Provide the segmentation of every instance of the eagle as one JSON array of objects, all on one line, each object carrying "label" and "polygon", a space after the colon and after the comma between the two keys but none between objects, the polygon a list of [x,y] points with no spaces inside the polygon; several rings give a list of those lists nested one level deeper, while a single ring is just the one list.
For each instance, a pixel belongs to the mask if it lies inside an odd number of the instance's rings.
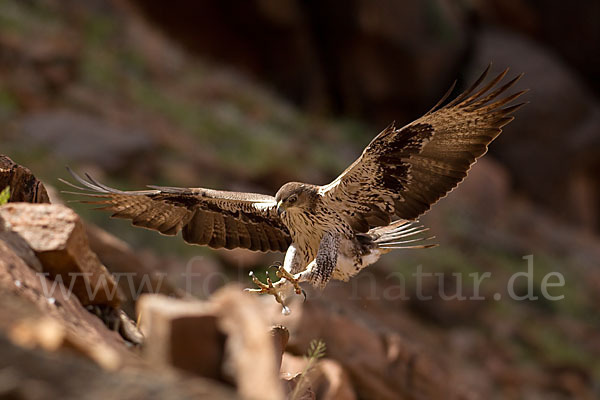
[{"label": "eagle", "polygon": [[477,159],[486,153],[489,144],[501,133],[502,127],[514,119],[512,114],[526,103],[510,104],[528,90],[507,94],[508,90],[521,78],[522,74],[503,84],[508,68],[486,83],[491,63],[471,87],[444,105],[454,88],[456,81],[438,103],[423,116],[400,129],[391,124],[374,138],[355,161],[332,182],[323,186],[297,182],[285,183],[274,196],[269,195],[196,188],[149,186],[147,190],[123,191],[101,184],[85,173],[86,180],[68,169],[80,186],[61,179],[66,184],[79,190],[71,193],[88,196],[81,202],[101,205],[99,209],[111,211],[112,217],[130,219],[133,225],[154,230],[166,235],[175,235],[181,231],[184,242],[216,248],[240,248],[258,251],[285,252],[283,264],[278,263],[276,274],[280,279],[274,284],[269,277],[265,284],[250,273],[258,288],[249,290],[274,295],[286,314],[288,300],[293,293],[303,293],[299,283],[305,281],[322,289],[332,279],[346,281],[390,251],[402,248],[425,248],[433,246],[421,234],[428,230],[414,221],[461,182]]}]

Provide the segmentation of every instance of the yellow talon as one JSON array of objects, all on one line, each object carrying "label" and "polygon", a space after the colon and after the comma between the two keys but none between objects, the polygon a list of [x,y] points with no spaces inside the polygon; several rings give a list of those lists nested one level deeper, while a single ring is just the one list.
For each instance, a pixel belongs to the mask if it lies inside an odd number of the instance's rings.
[{"label": "yellow talon", "polygon": [[276,274],[278,278],[287,280],[288,281],[293,284],[295,291],[296,294],[301,294],[303,293],[301,287],[300,287],[298,279],[296,278],[288,271],[281,266],[280,265],[277,269]]},{"label": "yellow talon", "polygon": [[275,288],[271,279],[267,275],[267,282],[266,284],[262,282],[256,277],[252,271],[249,274],[253,281],[258,287],[258,289],[246,289],[246,291],[251,292],[262,294],[264,293],[273,295],[278,303],[279,303],[286,309],[288,308],[284,303],[279,290]]}]

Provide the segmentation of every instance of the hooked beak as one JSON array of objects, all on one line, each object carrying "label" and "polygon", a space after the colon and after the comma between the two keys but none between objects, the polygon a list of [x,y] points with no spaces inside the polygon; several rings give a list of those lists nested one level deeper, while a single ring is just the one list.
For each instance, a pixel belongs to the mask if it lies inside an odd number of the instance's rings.
[{"label": "hooked beak", "polygon": [[278,216],[281,217],[281,215],[285,210],[282,205],[282,203],[280,200],[277,205],[276,211]]}]

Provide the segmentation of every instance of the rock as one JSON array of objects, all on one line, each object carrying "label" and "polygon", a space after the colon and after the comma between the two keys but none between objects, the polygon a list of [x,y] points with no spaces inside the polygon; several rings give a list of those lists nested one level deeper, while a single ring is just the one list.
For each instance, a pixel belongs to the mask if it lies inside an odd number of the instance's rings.
[{"label": "rock", "polygon": [[[506,206],[512,201],[511,185],[512,181],[510,173],[506,167],[499,163],[491,156],[487,156],[478,160],[472,167],[468,175],[461,184],[438,203],[425,215],[420,218],[421,222],[438,238],[450,238],[455,234],[455,227],[448,223],[449,215],[466,223],[470,221],[485,221],[485,226],[491,229],[510,217],[511,207]],[[475,235],[480,235],[479,226],[484,224],[478,224],[477,228],[471,226],[469,230]]]},{"label": "rock", "polygon": [[[485,29],[477,35],[473,59],[469,68],[471,79],[480,73],[481,69],[493,59],[494,65],[493,74],[509,66],[514,73],[526,73],[516,86],[515,90],[528,88],[532,90],[523,96],[522,100],[531,102],[516,113],[516,118],[490,147],[491,153],[508,168],[517,189],[571,222],[576,221],[589,228],[600,229],[600,199],[597,189],[600,185],[598,157],[600,153],[600,137],[598,129],[600,122],[600,104],[586,85],[581,82],[563,62],[537,44],[519,35],[499,29]],[[539,150],[543,142],[543,151]]]},{"label": "rock", "polygon": [[[70,293],[60,282],[50,280],[43,274],[34,272],[4,241],[0,240],[0,300],[3,306],[0,310],[0,331],[4,332],[18,345],[34,348],[41,348],[51,351],[69,349],[92,360],[106,369],[117,369],[125,363],[135,363],[135,357],[131,357],[123,341],[115,332],[108,330],[101,320],[86,311],[77,298]],[[125,354],[127,354],[128,361],[124,361]]]},{"label": "rock", "polygon": [[[26,109],[35,109],[51,105],[53,100],[78,76],[78,57],[80,57],[81,43],[79,36],[68,28],[66,29],[39,30],[42,24],[36,23],[37,29],[21,30],[19,35],[11,34],[0,34],[0,52],[3,56],[0,62],[0,74],[4,75],[7,71],[11,71],[11,79],[7,79],[5,87],[20,106]],[[44,39],[39,41],[37,36],[41,31]]]},{"label": "rock", "polygon": [[11,203],[0,207],[0,230],[11,231],[22,237],[36,254],[46,272],[55,280],[59,280],[68,286],[84,305],[93,304],[107,304],[116,308],[121,302],[117,284],[98,258],[89,248],[84,226],[78,216],[70,209],[61,205],[32,204],[22,203]]},{"label": "rock", "polygon": [[167,278],[165,273],[159,273],[154,266],[164,265],[164,261],[154,255],[150,261],[148,257],[142,257],[137,253],[126,243],[113,235],[90,223],[86,223],[85,227],[91,250],[98,255],[99,259],[116,280],[125,299],[122,307],[131,317],[135,317],[135,303],[142,293],[156,293],[178,298],[187,297],[183,291],[173,286]]},{"label": "rock", "polygon": [[[288,97],[310,109],[321,113],[331,111],[365,117],[383,127],[395,120],[406,120],[426,110],[434,104],[452,82],[467,46],[467,7],[459,7],[451,2],[438,0],[427,3],[417,0],[371,2],[367,0],[354,1],[345,8],[334,2],[307,2],[292,0],[273,2],[255,0],[246,2],[243,7],[231,8],[217,1],[207,1],[195,6],[172,5],[167,11],[158,0],[129,0],[156,26],[160,27],[189,49],[243,69],[268,81]],[[221,38],[219,44],[210,39],[214,35]],[[285,60],[278,55],[285,50]],[[335,20],[340,24],[328,23]]]},{"label": "rock", "polygon": [[283,399],[283,392],[275,359],[275,349],[269,333],[269,325],[257,299],[254,295],[243,292],[241,287],[233,285],[224,287],[213,295],[211,302],[219,319],[219,327],[227,335],[226,348],[226,359],[224,365],[225,375],[234,379],[240,395],[246,399]]},{"label": "rock", "polygon": [[49,198],[43,184],[33,176],[30,170],[15,163],[8,157],[4,155],[0,155],[0,191],[4,189],[6,186],[10,186],[10,195],[9,202],[49,203]]},{"label": "rock", "polygon": [[564,3],[559,0],[549,0],[542,2],[533,2],[522,0],[493,0],[484,2],[474,2],[470,4],[479,14],[485,25],[502,26],[518,32],[534,40],[558,55],[587,79],[587,83],[598,93],[600,89],[600,82],[597,78],[597,72],[600,67],[600,58],[597,51],[600,38],[600,34],[595,17],[600,15],[600,3],[583,0],[578,0],[570,3],[570,7],[564,7]]},{"label": "rock", "polygon": [[[21,236],[14,232],[0,230],[0,240],[6,245],[33,270],[37,272],[43,272],[43,267],[36,255],[34,251],[30,248],[28,244]],[[2,225],[2,221],[0,218],[0,226]]]},{"label": "rock", "polygon": [[25,348],[15,345],[0,333],[0,371],[0,397],[8,399],[13,398],[25,400],[64,399],[108,399],[112,398],[125,399],[172,400],[210,400],[214,399],[225,400],[238,399],[234,391],[219,383],[205,379],[184,377],[167,371],[148,368],[141,370],[140,368],[115,371],[106,371],[75,354],[49,352],[38,349]]},{"label": "rock", "polygon": [[233,268],[241,270],[248,271],[255,269],[259,265],[269,265],[273,263],[275,259],[279,259],[281,257],[269,257],[269,254],[265,255],[265,253],[248,251],[245,249],[219,249],[215,251],[215,255],[220,259],[222,263]]},{"label": "rock", "polygon": [[310,299],[300,308],[294,308],[290,317],[285,318],[291,335],[288,351],[298,354],[305,354],[310,342],[317,337],[321,339],[327,344],[326,357],[338,362],[347,372],[359,398],[395,399],[430,398],[462,398],[465,389],[453,383],[454,379],[451,372],[444,369],[433,356],[410,340],[386,329],[383,323],[375,321],[374,316],[367,316],[346,307],[343,312],[335,305],[328,307],[325,299]]},{"label": "rock", "polygon": [[275,353],[276,369],[280,371],[283,355],[286,347],[289,340],[289,332],[286,327],[281,325],[277,325],[271,329],[271,335],[274,343]]},{"label": "rock", "polygon": [[[305,378],[309,383],[307,392],[313,392],[318,399],[327,400],[355,400],[356,398],[350,378],[339,363],[330,359],[322,359],[317,361],[315,365],[309,371],[305,372]],[[301,374],[305,371],[307,362],[306,358],[285,353],[283,358],[281,372],[284,379],[293,380],[297,386]]]},{"label": "rock", "polygon": [[154,148],[153,142],[148,134],[132,127],[125,128],[113,125],[102,119],[88,115],[65,110],[40,112],[28,116],[21,121],[22,139],[52,150],[55,156],[68,160],[96,165],[107,171],[115,171],[131,164],[136,158],[142,157]]},{"label": "rock", "polygon": [[159,295],[143,295],[138,302],[137,307],[141,322],[140,327],[146,339],[143,351],[144,356],[149,362],[159,365],[168,365],[182,369],[193,374],[218,380],[222,379],[221,365],[223,364],[225,336],[218,327],[217,317],[211,311],[207,303],[195,301],[182,301]]},{"label": "rock", "polygon": [[320,374],[322,381],[316,386],[318,387],[317,392],[319,399],[328,400],[354,400],[357,398],[354,392],[351,381],[348,375],[340,364],[330,359],[324,359],[319,362],[316,367],[317,370]]},{"label": "rock", "polygon": [[[302,378],[302,375],[298,374],[288,378],[284,378],[284,382],[286,385],[286,389],[290,397],[295,399],[304,400],[317,400],[316,394],[311,386],[310,387],[310,382],[308,382]],[[301,387],[297,386],[301,385]]]},{"label": "rock", "polygon": [[146,338],[144,354],[148,360],[161,365],[170,365],[196,374],[226,381],[236,386],[240,396],[245,399],[283,399],[283,392],[279,379],[274,342],[263,314],[255,298],[235,286],[222,288],[212,298],[210,302],[188,301],[167,298],[160,295],[143,295],[138,303],[138,312],[141,316],[141,328]]}]

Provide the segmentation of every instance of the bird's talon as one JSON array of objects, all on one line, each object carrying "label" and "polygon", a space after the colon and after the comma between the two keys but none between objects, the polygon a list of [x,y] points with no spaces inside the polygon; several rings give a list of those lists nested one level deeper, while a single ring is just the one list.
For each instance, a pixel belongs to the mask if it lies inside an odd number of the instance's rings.
[{"label": "bird's talon", "polygon": [[285,309],[288,307],[284,304],[284,302],[278,289],[274,285],[268,274],[266,280],[266,284],[260,281],[253,272],[250,272],[249,275],[252,279],[252,281],[259,287],[256,289],[245,289],[246,291],[261,294],[270,294],[274,296],[276,301]]},{"label": "bird's talon", "polygon": [[[246,291],[261,294],[270,294],[274,296],[276,301],[282,306],[282,314],[289,315],[291,311],[282,298],[283,293],[281,291],[283,285],[286,281],[291,283],[293,285],[295,293],[299,295],[302,294],[304,297],[304,301],[306,301],[306,293],[299,285],[299,279],[284,268],[280,262],[276,262],[267,269],[266,284],[260,281],[252,271],[249,275],[254,283],[259,287],[255,289],[246,289]],[[274,284],[269,275],[268,271],[271,267],[276,269],[276,276],[281,280]]]},{"label": "bird's talon", "polygon": [[280,279],[284,279],[288,281],[293,284],[294,288],[296,294],[302,294],[303,290],[302,289],[299,285],[299,280],[292,274],[284,268],[281,265],[277,270],[276,274]]},{"label": "bird's talon", "polygon": [[269,293],[270,289],[274,289],[271,281],[268,277],[267,280],[267,284],[265,284],[258,279],[255,274],[251,271],[249,275],[254,283],[258,286],[258,289],[248,289],[248,291],[256,292],[261,293]]},{"label": "bird's talon", "polygon": [[271,269],[275,269],[277,270],[281,268],[282,267],[282,263],[278,261],[275,261],[274,263],[270,265],[267,269],[267,271]]}]

